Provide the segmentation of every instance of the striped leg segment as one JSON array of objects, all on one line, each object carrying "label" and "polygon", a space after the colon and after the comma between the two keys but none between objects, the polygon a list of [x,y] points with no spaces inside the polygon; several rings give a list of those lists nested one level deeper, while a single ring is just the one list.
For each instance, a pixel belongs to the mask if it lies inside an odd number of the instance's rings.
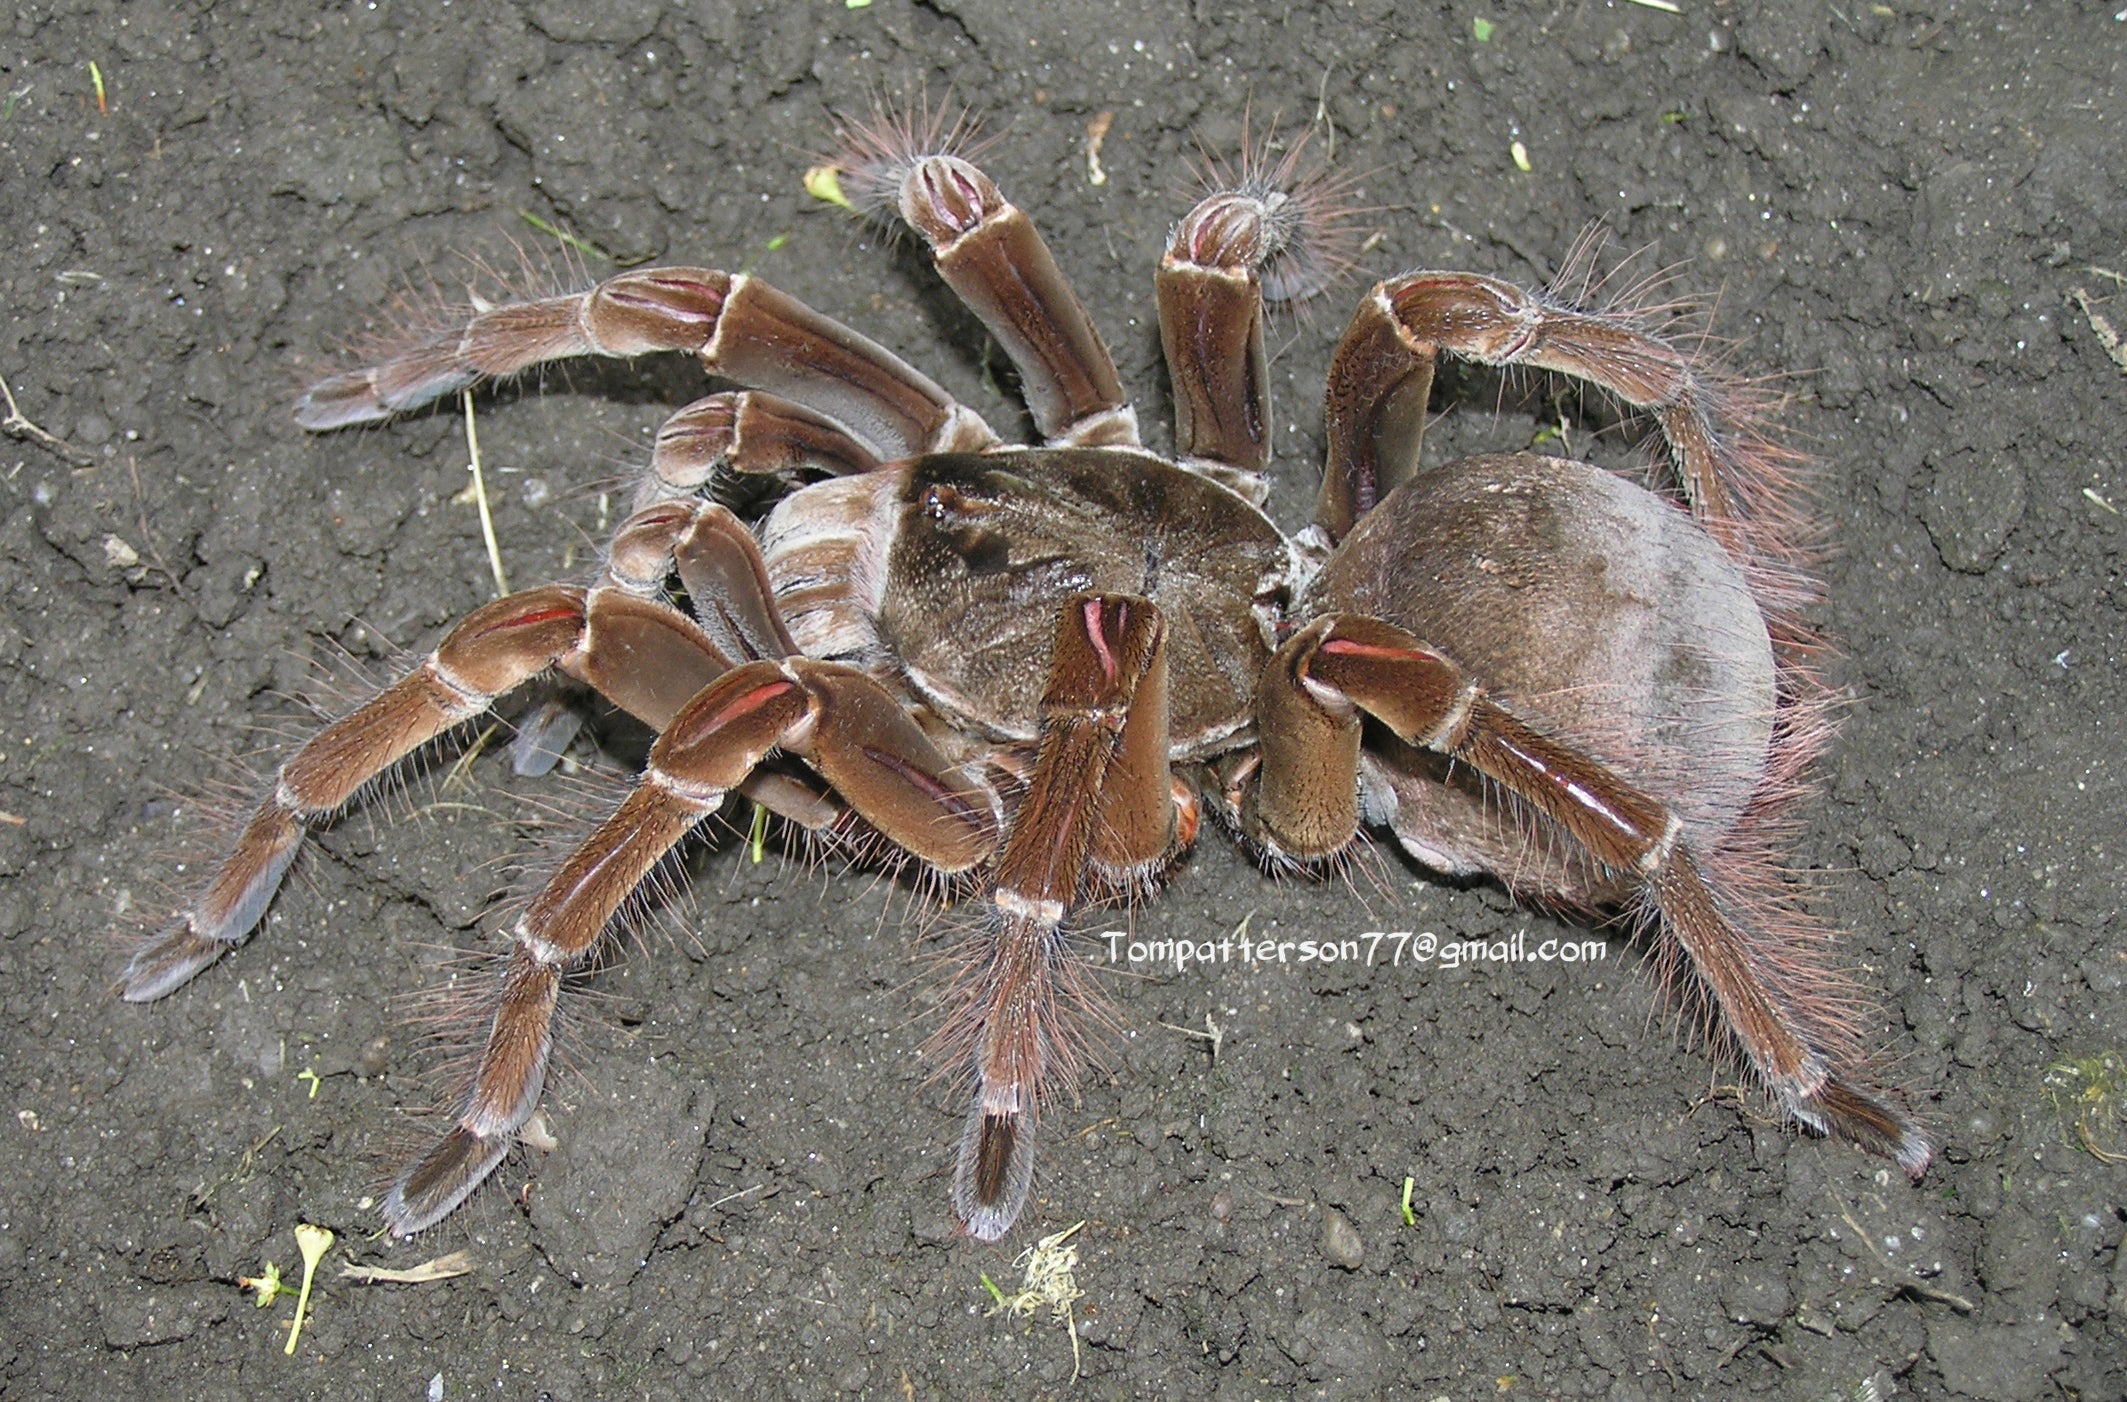
[{"label": "striped leg segment", "polygon": [[295,416],[304,428],[322,430],[386,419],[488,378],[512,375],[546,362],[584,355],[623,357],[668,350],[695,354],[705,369],[802,405],[847,432],[874,458],[893,459],[925,452],[979,451],[998,439],[977,415],[886,349],[757,279],[708,269],[662,268],[623,273],[584,293],[476,310],[466,323],[369,367],[327,378],[299,399]]},{"label": "striped leg segment", "polygon": [[433,1224],[462,1202],[501,1160],[537,1104],[551,1045],[552,1021],[563,977],[590,957],[612,918],[664,856],[723,802],[774,749],[787,749],[806,758],[848,804],[898,845],[941,871],[963,871],[989,857],[1002,821],[995,795],[951,766],[878,683],[849,667],[794,658],[748,662],[720,676],[680,709],[653,746],[642,779],[626,800],[563,864],[519,919],[483,1057],[457,1123],[396,1185],[382,1208],[392,1230],[403,1237]]},{"label": "striped leg segment", "polygon": [[1161,862],[1174,851],[1175,809],[1167,767],[1165,623],[1151,601],[1128,595],[1075,597],[1064,608],[1046,690],[1034,774],[996,869],[995,919],[976,962],[971,1004],[954,1030],[972,1042],[976,1085],[953,1180],[953,1203],[969,1234],[986,1242],[1003,1236],[1023,1207],[1032,1180],[1036,1120],[1042,1091],[1052,1075],[1070,1076],[1076,1070],[1059,982],[1064,921],[1094,863],[1127,870]]},{"label": "striped leg segment", "polygon": [[788,399],[754,390],[712,394],[678,411],[662,425],[656,437],[647,489],[659,496],[692,496],[736,476],[785,480],[803,474],[850,475],[871,471],[882,464],[878,456],[834,421]]},{"label": "striped leg segment", "polygon": [[1112,356],[1030,218],[1005,198],[992,180],[968,160],[946,153],[913,158],[893,196],[899,216],[927,241],[939,274],[983,323],[1018,368],[1027,405],[1044,439],[1051,444],[1137,444],[1135,413],[1126,400]]},{"label": "striped leg segment", "polygon": [[754,535],[725,506],[702,500],[679,500],[649,506],[622,523],[608,552],[607,578],[615,587],[642,598],[664,598],[668,585],[676,576],[698,620],[718,649],[733,659],[744,661],[789,657],[798,653],[773,602],[773,587]]},{"label": "striped leg segment", "polygon": [[1325,206],[1331,190],[1317,180],[1296,178],[1298,148],[1275,168],[1251,157],[1235,185],[1208,194],[1175,226],[1155,276],[1162,344],[1175,395],[1177,456],[1185,466],[1221,481],[1260,506],[1266,497],[1271,428],[1264,318],[1267,278],[1278,298],[1309,296],[1326,276],[1320,247],[1339,214]]},{"label": "striped leg segment", "polygon": [[1811,983],[1837,985],[1836,974],[1815,967],[1816,949],[1766,935],[1704,878],[1676,813],[1602,765],[1530,726],[1496,703],[1450,659],[1393,625],[1354,614],[1318,619],[1283,645],[1265,668],[1258,701],[1264,761],[1243,807],[1243,828],[1264,847],[1305,859],[1330,854],[1348,842],[1357,828],[1357,745],[1363,712],[1406,741],[1469,764],[1548,822],[1605,870],[1634,885],[1662,936],[1680,946],[1725,1029],[1785,1111],[1804,1124],[1886,1153],[1917,1175],[1932,1153],[1920,1130],[1903,1111],[1853,1078],[1860,1059],[1852,1034],[1781,990]]}]

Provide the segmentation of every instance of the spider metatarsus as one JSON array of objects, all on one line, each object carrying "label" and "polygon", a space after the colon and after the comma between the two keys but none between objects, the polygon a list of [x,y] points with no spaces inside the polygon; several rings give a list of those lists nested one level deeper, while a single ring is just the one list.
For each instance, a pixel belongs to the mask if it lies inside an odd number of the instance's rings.
[{"label": "spider metatarsus", "polygon": [[[1313,523],[1289,538],[1263,512],[1270,444],[1264,300],[1315,290],[1324,185],[1258,160],[1201,200],[1174,229],[1155,275],[1160,329],[1175,402],[1172,457],[1146,450],[1108,349],[1030,220],[933,124],[885,121],[853,143],[846,179],[926,241],[938,271],[1015,364],[1041,444],[1016,445],[884,348],[748,275],[678,267],[626,272],[581,294],[478,307],[466,321],[309,390],[296,415],[312,431],[380,421],[475,383],[566,357],[682,351],[736,385],[681,409],[660,429],[650,470],[593,583],[534,587],[473,611],[409,674],[302,746],[190,907],[134,955],[121,988],[135,1002],[163,997],[250,936],[303,839],[409,754],[546,672],[590,688],[659,733],[633,791],[549,878],[517,920],[478,1069],[451,1130],[396,1180],[382,1213],[401,1236],[442,1220],[501,1162],[539,1102],[560,988],[660,859],[737,794],[815,833],[880,840],[974,896],[983,910],[947,1039],[972,1063],[973,1093],[950,1193],[967,1233],[998,1239],[1027,1200],[1043,1093],[1077,1072],[1067,923],[1092,902],[1149,895],[1192,844],[1204,808],[1268,864],[1327,869],[1372,827],[1441,873],[1493,876],[1530,903],[1636,917],[1666,983],[1791,1119],[1924,1169],[1930,1145],[1900,1104],[1871,1083],[1856,990],[1776,870],[1783,818],[1831,728],[1798,609],[1814,587],[1795,547],[1786,455],[1763,435],[1758,397],[1630,309],[1596,312],[1467,272],[1412,272],[1368,290],[1335,353],[1327,390],[1327,459]],[[1665,448],[1651,488],[1579,461],[1521,453],[1426,466],[1419,455],[1438,353],[1578,377],[1653,420]],[[719,502],[775,498],[753,527]]]}]

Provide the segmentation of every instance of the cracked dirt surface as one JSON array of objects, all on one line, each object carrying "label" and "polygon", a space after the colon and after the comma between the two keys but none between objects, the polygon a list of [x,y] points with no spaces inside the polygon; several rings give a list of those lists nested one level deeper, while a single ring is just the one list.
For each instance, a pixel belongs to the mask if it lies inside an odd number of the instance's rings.
[{"label": "cracked dirt surface", "polygon": [[[2126,378],[2096,327],[2127,328],[2123,24],[2113,3],[1499,7],[1463,5],[711,4],[16,5],[0,23],[0,367],[24,414],[84,455],[0,443],[0,1396],[418,1397],[439,1374],[444,1396],[1736,1396],[2105,1397],[2127,1392],[2119,1060],[2127,1035],[2119,925]],[[956,1239],[941,1175],[958,1109],[920,1062],[922,988],[899,898],[868,878],[706,855],[675,930],[599,978],[548,1106],[559,1148],[522,1154],[468,1208],[416,1243],[378,1241],[370,1199],[437,1086],[409,1005],[500,923],[498,862],[554,827],[556,785],[511,779],[494,754],[328,834],[251,945],[160,1005],[116,1002],[114,932],[153,917],[202,790],[286,753],[317,659],[344,652],[383,671],[490,590],[454,415],[306,439],[285,407],[412,282],[554,245],[522,215],[574,229],[593,277],[645,259],[749,269],[886,342],[1003,423],[1014,420],[951,303],[919,267],[805,197],[797,179],[839,110],[923,82],[979,103],[996,140],[984,163],[1037,219],[1098,319],[1159,442],[1166,419],[1149,279],[1197,142],[1231,152],[1250,113],[1304,127],[1362,182],[1367,274],[1448,265],[1540,284],[1590,221],[1709,298],[1741,368],[1788,374],[1794,439],[1821,460],[1835,680],[1855,699],[1797,854],[1884,1005],[1883,1039],[1943,1153],[1917,1187],[1877,1160],[1764,1123],[1667,1035],[1624,944],[1599,965],[1213,970],[1112,981],[1125,1028],[1079,1103],[1056,1111],[1035,1206],[999,1247]],[[503,555],[516,582],[579,576],[664,410],[702,392],[688,365],[596,366],[482,400]],[[1384,892],[1272,884],[1214,838],[1135,926],[1143,937],[1348,936],[1377,927],[1498,938],[1551,926],[1391,860]],[[292,1273],[295,1222],[331,1225],[347,1258],[401,1267],[464,1249],[472,1275],[416,1288],[325,1279],[296,1358],[281,1354],[289,1303],[258,1312],[232,1283],[270,1260]],[[1276,346],[1276,515],[1304,521],[1322,445],[1318,387],[1354,281]],[[1018,1250],[1079,1220],[1081,1382],[1061,1328],[989,1318],[982,1274],[1009,1286]],[[1433,451],[1525,446],[1543,424],[1478,381]],[[1086,129],[1106,111],[1105,184],[1088,183]]]}]

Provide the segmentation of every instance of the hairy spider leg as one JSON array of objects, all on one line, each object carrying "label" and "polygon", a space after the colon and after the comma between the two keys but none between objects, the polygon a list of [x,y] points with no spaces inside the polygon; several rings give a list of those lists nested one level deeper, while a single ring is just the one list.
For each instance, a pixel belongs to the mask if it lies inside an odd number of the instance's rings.
[{"label": "hairy spider leg", "polygon": [[997,863],[992,917],[969,957],[968,1000],[944,1038],[972,1047],[975,1087],[952,1184],[952,1201],[969,1235],[988,1242],[1002,1237],[1022,1210],[1031,1185],[1039,1107],[1048,1084],[1076,1076],[1078,1051],[1064,999],[1073,989],[1065,945],[1065,923],[1096,863],[1111,872],[1148,870],[1176,856],[1177,814],[1167,761],[1166,623],[1152,601],[1131,595],[1081,595],[1061,609],[1032,779]]},{"label": "hairy spider leg", "polygon": [[1342,539],[1359,517],[1419,470],[1427,401],[1439,352],[1489,365],[1555,371],[1578,377],[1653,417],[1665,438],[1678,490],[1696,518],[1739,560],[1766,567],[1791,559],[1800,525],[1784,510],[1797,457],[1769,443],[1754,427],[1760,398],[1690,353],[1642,328],[1644,317],[1629,310],[1593,312],[1478,274],[1421,270],[1379,283],[1367,293],[1335,352],[1327,390],[1328,463],[1316,507],[1316,524],[1332,543]]},{"label": "hairy spider leg", "polygon": [[1894,1158],[1911,1175],[1922,1173],[1933,1151],[1907,1113],[1862,1082],[1854,1038],[1836,1019],[1811,1016],[1812,1002],[1784,990],[1814,982],[1836,984],[1837,976],[1827,967],[1816,980],[1800,977],[1796,965],[1813,951],[1759,936],[1703,877],[1678,814],[1588,756],[1546,735],[1497,703],[1449,657],[1392,624],[1360,615],[1334,614],[1315,620],[1285,643],[1266,667],[1259,692],[1263,760],[1243,807],[1243,824],[1253,840],[1298,859],[1325,857],[1349,843],[1359,826],[1357,767],[1362,712],[1406,741],[1465,762],[1524,802],[1605,870],[1633,883],[1660,936],[1679,944],[1734,1041],[1783,1110],[1819,1133],[1836,1134]]},{"label": "hairy spider leg", "polygon": [[332,376],[302,395],[295,412],[301,426],[318,431],[388,418],[485,379],[513,375],[545,362],[586,355],[625,357],[666,350],[693,353],[705,370],[802,405],[848,433],[874,459],[897,459],[924,452],[977,451],[998,441],[981,417],[880,345],[750,275],[676,266],[628,272],[602,282],[584,293],[477,309],[464,325],[393,353],[378,364]]},{"label": "hairy spider leg", "polygon": [[718,808],[775,749],[806,759],[841,799],[895,844],[943,872],[965,871],[991,855],[1002,823],[996,796],[947,762],[879,683],[851,667],[799,658],[747,662],[711,682],[663,728],[635,789],[561,866],[518,920],[499,998],[477,1072],[453,1128],[398,1180],[382,1207],[391,1230],[404,1237],[432,1225],[460,1204],[506,1155],[539,1099],[551,1043],[553,1017],[563,978],[590,958],[613,917],[669,851]]},{"label": "hairy spider leg", "polygon": [[675,611],[607,590],[546,586],[506,597],[475,611],[457,624],[419,666],[363,706],[315,736],[285,764],[229,853],[188,908],[133,956],[119,983],[127,1001],[149,1001],[166,995],[249,937],[272,899],[308,828],[326,822],[352,802],[363,787],[428,742],[486,710],[497,698],[553,666],[602,690],[625,709],[663,710],[651,693],[658,680],[617,673],[603,662],[611,645],[654,648],[670,666],[672,679],[698,687],[730,665],[699,628]]}]

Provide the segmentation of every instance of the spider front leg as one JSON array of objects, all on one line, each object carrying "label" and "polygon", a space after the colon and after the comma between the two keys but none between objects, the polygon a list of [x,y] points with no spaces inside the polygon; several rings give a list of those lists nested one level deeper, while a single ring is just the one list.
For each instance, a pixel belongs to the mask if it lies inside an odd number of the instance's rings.
[{"label": "spider front leg", "polygon": [[996,795],[949,764],[878,682],[845,665],[795,658],[747,663],[716,679],[683,707],[655,743],[637,786],[615,812],[567,859],[520,917],[480,1065],[454,1128],[399,1179],[382,1208],[391,1230],[404,1237],[432,1225],[461,1203],[503,1158],[538,1102],[551,1041],[552,1021],[563,977],[590,957],[610,920],[665,855],[724,802],[773,750],[784,749],[807,760],[843,801],[902,849],[943,873],[966,871],[993,852],[1001,824]]},{"label": "spider front leg", "polygon": [[295,414],[302,427],[318,431],[387,419],[485,379],[512,375],[550,361],[586,355],[626,357],[664,350],[692,353],[706,370],[797,402],[851,435],[872,459],[894,459],[925,452],[976,451],[996,443],[996,435],[975,412],[957,403],[941,387],[871,340],[755,278],[703,268],[658,268],[620,274],[581,294],[476,309],[464,323],[391,355],[377,365],[331,376],[299,399]]},{"label": "spider front leg", "polygon": [[1679,489],[1697,519],[1740,559],[1752,554],[1745,539],[1758,528],[1783,529],[1785,470],[1793,460],[1754,431],[1752,397],[1697,358],[1644,328],[1631,312],[1592,312],[1477,274],[1424,271],[1380,282],[1366,296],[1335,353],[1327,391],[1328,460],[1315,518],[1332,543],[1343,538],[1360,516],[1419,471],[1427,401],[1439,352],[1493,366],[1547,370],[1578,377],[1653,417],[1664,436]]},{"label": "spider front leg", "polygon": [[1036,1123],[1044,1090],[1052,1076],[1075,1077],[1078,1055],[1062,999],[1080,991],[1071,986],[1063,926],[1090,875],[1141,883],[1170,863],[1177,850],[1177,808],[1168,767],[1166,624],[1150,600],[1124,595],[1087,595],[1065,604],[1041,709],[1041,730],[1033,776],[997,865],[993,920],[975,956],[968,1006],[945,1034],[948,1041],[972,1043],[976,1085],[953,1179],[952,1201],[969,1234],[987,1242],[1003,1236],[1022,1208],[1032,1180]]},{"label": "spider front leg", "polygon": [[1403,739],[1470,765],[1572,843],[1585,858],[1630,887],[1662,936],[1680,946],[1728,1035],[1787,1114],[1821,1133],[1836,1134],[1895,1159],[1916,1177],[1932,1157],[1926,1138],[1905,1113],[1858,1078],[1863,1059],[1852,1033],[1827,1012],[1821,990],[1840,987],[1841,979],[1810,950],[1755,930],[1741,904],[1708,884],[1677,813],[1581,752],[1538,731],[1496,703],[1450,659],[1394,625],[1360,615],[1338,614],[1318,619],[1288,641],[1266,666],[1259,695],[1263,763],[1243,801],[1243,828],[1264,847],[1304,860],[1332,855],[1350,841],[1358,825],[1358,762],[1362,712]]}]

